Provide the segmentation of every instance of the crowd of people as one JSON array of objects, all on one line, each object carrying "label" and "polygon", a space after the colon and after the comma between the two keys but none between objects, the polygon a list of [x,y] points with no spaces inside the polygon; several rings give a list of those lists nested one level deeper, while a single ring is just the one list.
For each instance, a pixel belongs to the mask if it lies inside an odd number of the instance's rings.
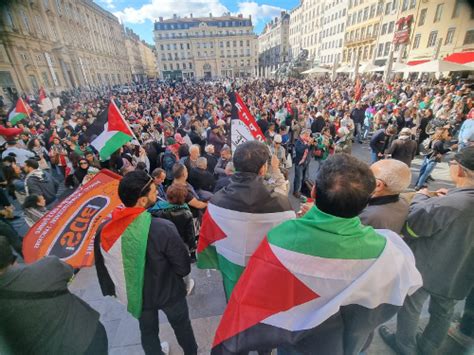
[{"label": "crowd of people", "polygon": [[[189,276],[191,263],[195,262],[200,233],[207,227],[206,210],[212,205],[259,214],[265,202],[274,213],[298,208],[290,218],[309,218],[315,212],[348,221],[356,219],[365,226],[393,231],[403,238],[413,251],[417,267],[423,279],[423,286],[414,292],[404,294],[405,302],[366,327],[341,353],[356,354],[369,346],[370,333],[399,310],[396,334],[384,326],[380,328],[381,337],[401,354],[432,354],[441,347],[448,330],[456,301],[468,299],[460,327],[449,331],[466,346],[472,346],[473,328],[474,208],[474,105],[470,85],[446,81],[423,82],[366,80],[360,93],[346,77],[332,81],[315,79],[278,81],[263,79],[231,82],[151,82],[139,85],[126,95],[115,89],[84,95],[63,95],[61,106],[44,113],[32,97],[27,101],[34,111],[16,125],[22,133],[5,136],[1,154],[0,185],[0,326],[7,337],[0,340],[0,346],[9,346],[11,351],[29,349],[52,353],[72,352],[57,338],[64,337],[56,323],[22,336],[30,328],[23,325],[26,318],[12,311],[32,299],[45,304],[43,311],[34,311],[34,304],[23,310],[40,324],[60,316],[54,310],[56,297],[64,297],[64,309],[75,309],[73,317],[91,321],[87,334],[79,330],[81,322],[60,325],[84,336],[71,337],[69,344],[76,346],[72,353],[106,353],[107,336],[94,310],[67,291],[67,281],[73,270],[51,257],[32,265],[13,266],[17,256],[22,257],[22,239],[27,227],[31,227],[60,201],[88,182],[103,168],[123,176],[118,192],[126,211],[151,214],[152,222],[145,238],[150,241],[143,251],[145,265],[142,277],[142,308],[138,314],[143,348],[146,354],[167,352],[167,345],[160,342],[158,335],[158,308],[165,312],[185,354],[197,354],[197,345],[189,318],[186,296],[192,293],[195,283]],[[133,139],[104,160],[93,146],[87,130],[106,107],[113,99],[134,132]],[[265,138],[265,142],[240,145],[233,153],[231,147],[232,106],[228,96],[230,89],[238,92],[254,117]],[[109,261],[112,257],[103,244],[110,236],[109,228],[96,235],[96,263],[102,292],[119,297],[117,265]],[[454,189],[432,192],[427,189],[434,170],[441,161],[449,161]],[[239,351],[257,350],[263,352],[274,347],[289,354],[316,353],[282,337],[281,344],[257,344]],[[423,305],[430,296],[430,320],[422,336],[416,336],[417,322]],[[371,167],[350,156],[355,144],[370,150]],[[423,160],[414,184],[410,167],[418,154]],[[229,275],[222,273],[229,302],[232,291],[225,280]],[[48,273],[55,274],[59,280],[48,279],[48,283],[40,280]],[[3,111],[3,127],[11,128],[7,113]],[[269,224],[266,232],[279,226]],[[24,300],[19,306],[12,298]],[[331,231],[336,237],[343,231]],[[241,274],[232,276],[236,283]],[[341,321],[339,327],[349,326]]]}]

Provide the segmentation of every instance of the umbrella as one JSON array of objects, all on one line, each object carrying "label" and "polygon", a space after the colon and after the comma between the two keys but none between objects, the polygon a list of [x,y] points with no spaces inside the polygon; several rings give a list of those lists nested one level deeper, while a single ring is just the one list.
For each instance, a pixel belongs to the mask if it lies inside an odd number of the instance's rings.
[{"label": "umbrella", "polygon": [[407,68],[400,70],[395,71],[398,72],[418,72],[439,73],[443,72],[466,71],[472,71],[474,70],[472,66],[459,64],[447,61],[439,60],[434,60],[413,66],[408,66]]},{"label": "umbrella", "polygon": [[374,69],[378,69],[379,67],[370,62],[365,64],[364,64],[359,67],[359,73],[365,73],[374,71]]},{"label": "umbrella", "polygon": [[346,65],[345,65],[341,67],[336,70],[337,73],[348,73],[353,72],[353,68]]},{"label": "umbrella", "polygon": [[[401,71],[406,68],[408,67],[408,65],[398,62],[396,62],[392,64],[392,71],[396,71],[395,72],[400,70]],[[385,72],[386,66],[382,66],[380,67],[376,67],[370,70],[370,72]]]},{"label": "umbrella", "polygon": [[302,74],[307,74],[324,73],[330,73],[331,71],[331,70],[324,68],[316,66],[308,70],[302,72]]}]

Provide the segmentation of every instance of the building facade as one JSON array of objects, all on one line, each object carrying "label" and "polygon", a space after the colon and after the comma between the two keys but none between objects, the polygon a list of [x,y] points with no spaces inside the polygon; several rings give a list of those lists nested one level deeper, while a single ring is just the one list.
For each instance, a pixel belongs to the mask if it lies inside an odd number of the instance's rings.
[{"label": "building facade", "polygon": [[2,7],[2,21],[0,21],[0,86],[4,95],[8,96],[15,92],[36,94],[42,85],[47,91],[56,93],[73,88],[92,86],[120,84],[132,80],[126,52],[122,50],[125,46],[123,29],[117,18],[97,5],[91,0],[62,1],[50,0],[32,0],[12,3]]},{"label": "building facade", "polygon": [[289,53],[290,59],[297,57],[300,52],[303,48],[301,30],[302,32],[302,22],[303,24],[302,17],[303,17],[302,12],[302,7],[300,3],[299,5],[294,8],[290,11],[289,28]]},{"label": "building facade", "polygon": [[160,77],[164,79],[206,79],[228,77],[239,77],[244,78],[256,75],[257,63],[257,38],[253,31],[252,19],[243,17],[242,15],[234,16],[227,14],[221,17],[213,17],[211,13],[209,17],[195,18],[191,16],[182,18],[175,15],[170,20],[161,18],[154,24],[154,36],[160,73]]},{"label": "building facade", "polygon": [[393,3],[381,0],[348,0],[348,11],[342,60],[343,63],[353,65],[357,60],[357,56],[360,63],[372,61],[377,41],[379,35],[380,25],[384,11],[390,14],[393,10]]},{"label": "building facade", "polygon": [[289,60],[289,14],[282,11],[280,17],[277,17],[266,25],[262,33],[258,38],[258,76],[265,77],[269,77],[273,71],[274,71]]},{"label": "building facade", "polygon": [[319,61],[321,65],[331,65],[339,63],[342,61],[342,57],[344,41],[344,34],[346,29],[347,15],[348,0],[333,0],[331,1],[326,1],[324,8],[324,15],[322,19],[322,25],[320,33],[320,40]]},{"label": "building facade", "polygon": [[441,59],[450,54],[474,51],[474,10],[468,6],[468,2],[460,0],[425,0],[420,2],[411,29],[412,34],[408,50],[408,56],[407,60],[409,64],[414,64],[423,61],[431,60],[435,58]]}]

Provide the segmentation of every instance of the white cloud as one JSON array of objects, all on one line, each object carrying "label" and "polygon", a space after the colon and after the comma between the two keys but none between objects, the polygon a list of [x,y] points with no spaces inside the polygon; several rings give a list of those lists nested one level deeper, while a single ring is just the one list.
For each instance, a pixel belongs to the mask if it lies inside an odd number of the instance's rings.
[{"label": "white cloud", "polygon": [[114,0],[100,0],[100,2],[99,3],[103,5],[108,9],[112,10],[116,8],[115,7]]},{"label": "white cloud", "polygon": [[[143,23],[147,20],[155,21],[160,17],[169,18],[176,14],[181,17],[188,16],[192,13],[194,17],[207,16],[211,13],[215,16],[220,16],[225,12],[229,11],[226,7],[217,0],[151,0],[151,2],[140,7],[139,8],[127,7],[120,11],[114,12],[114,15],[118,17],[122,22],[133,24],[138,24]],[[106,0],[111,2],[114,0]]]},{"label": "white cloud", "polygon": [[259,4],[255,2],[245,1],[247,2],[240,2],[236,5],[238,5],[238,13],[242,13],[245,17],[251,15],[253,24],[255,25],[261,21],[266,21],[271,19],[275,17],[279,17],[281,12],[286,10],[279,7],[263,4]]}]

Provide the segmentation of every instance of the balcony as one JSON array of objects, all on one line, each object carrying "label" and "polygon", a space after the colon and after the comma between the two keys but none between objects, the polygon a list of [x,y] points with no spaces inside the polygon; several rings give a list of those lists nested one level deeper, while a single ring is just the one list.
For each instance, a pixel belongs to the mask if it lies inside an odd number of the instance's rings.
[{"label": "balcony", "polygon": [[362,38],[349,39],[345,41],[345,43],[347,46],[351,46],[368,43],[375,41],[377,38],[377,36],[372,34],[370,35],[366,35]]}]

